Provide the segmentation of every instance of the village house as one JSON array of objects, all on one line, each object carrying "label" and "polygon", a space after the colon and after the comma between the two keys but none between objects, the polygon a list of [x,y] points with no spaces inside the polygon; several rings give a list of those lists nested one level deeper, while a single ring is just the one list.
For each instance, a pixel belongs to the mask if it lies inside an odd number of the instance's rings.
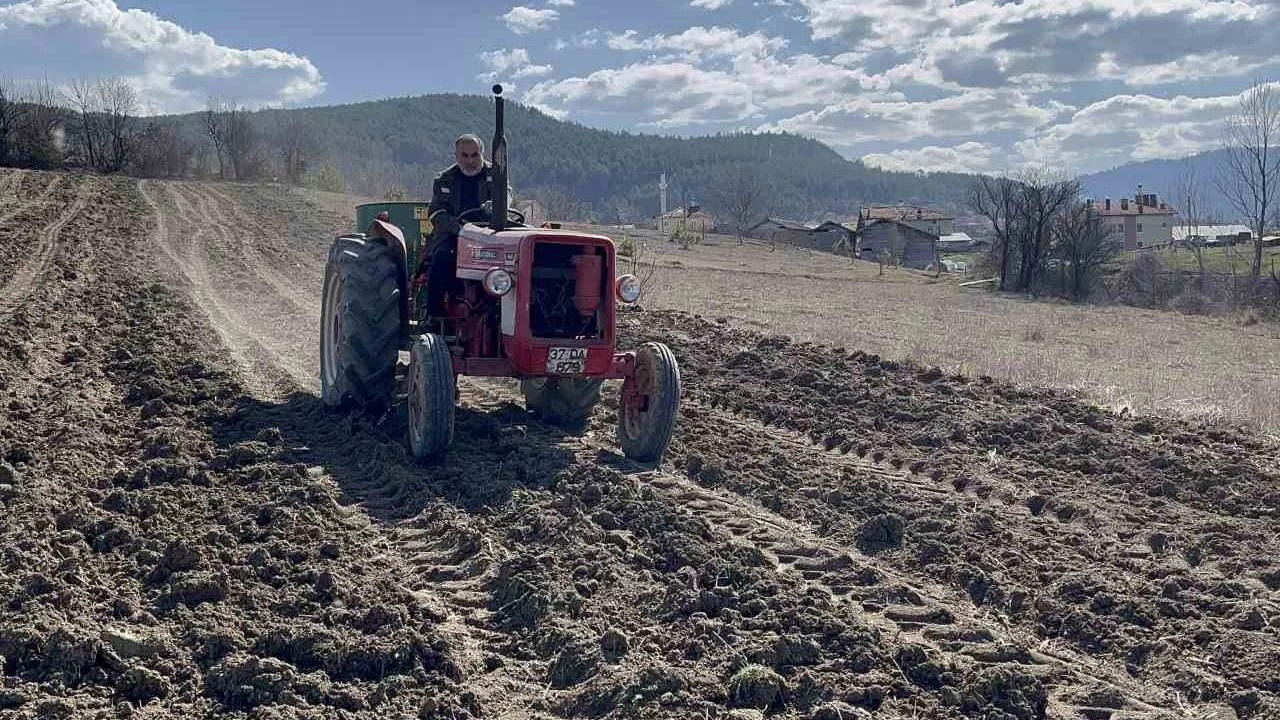
[{"label": "village house", "polygon": [[924,207],[899,203],[898,205],[872,205],[862,211],[866,219],[885,220],[895,220],[914,229],[937,236],[949,235],[954,232],[954,217],[943,212]]},{"label": "village house", "polygon": [[716,224],[714,217],[705,212],[698,210],[686,213],[685,209],[681,208],[667,213],[659,218],[660,226],[666,233],[678,228],[683,228],[692,232],[702,234],[713,231]]},{"label": "village house", "polygon": [[857,228],[858,238],[857,254],[860,259],[875,262],[885,253],[890,262],[914,268],[923,269],[935,264],[938,258],[938,235],[926,230],[919,229],[915,224],[894,218],[881,218],[867,217],[868,211],[864,210],[860,212]]},{"label": "village house", "polygon": [[945,252],[971,252],[974,248],[974,242],[969,234],[962,232],[955,232],[938,237],[938,250]]},{"label": "village house", "polygon": [[814,249],[831,252],[838,247],[847,248],[855,248],[856,227],[851,227],[834,221],[828,220],[815,227],[811,232],[811,242]]},{"label": "village house", "polygon": [[750,227],[746,232],[746,236],[774,243],[786,243],[801,247],[811,247],[813,228],[801,222],[777,218],[769,217]]},{"label": "village house", "polygon": [[1101,204],[1094,203],[1100,216],[1116,236],[1122,239],[1125,250],[1137,250],[1164,247],[1172,244],[1175,211],[1159,200],[1156,194],[1144,194],[1140,183],[1133,199],[1121,198],[1116,201],[1107,196]]}]

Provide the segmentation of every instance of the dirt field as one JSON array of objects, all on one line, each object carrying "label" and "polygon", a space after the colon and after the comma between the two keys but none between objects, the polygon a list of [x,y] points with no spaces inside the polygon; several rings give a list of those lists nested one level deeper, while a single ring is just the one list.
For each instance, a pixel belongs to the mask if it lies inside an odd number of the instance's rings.
[{"label": "dirt field", "polygon": [[464,382],[455,449],[442,464],[416,464],[403,447],[403,411],[376,418],[330,414],[315,396],[320,275],[330,236],[351,221],[289,190],[0,171],[0,545],[0,716],[20,718],[571,718],[1111,718],[1280,718],[1280,445],[1260,435],[1181,420],[1109,414],[1062,394],[884,360],[865,347],[816,345],[666,309],[623,314],[623,342],[664,339],[680,358],[685,392],[682,419],[666,465],[653,471],[618,456],[613,431],[618,403],[608,398],[581,437],[530,421],[511,382]]},{"label": "dirt field", "polygon": [[[1117,411],[1157,412],[1204,420],[1246,423],[1280,439],[1280,326],[1250,319],[1202,317],[1119,306],[1073,306],[1063,302],[1029,301],[956,285],[974,278],[945,274],[939,279],[914,270],[886,270],[882,276],[877,265],[786,247],[737,246],[735,239],[713,236],[718,245],[685,249],[648,237],[648,258],[658,260],[647,294],[649,305],[729,319],[736,325],[810,341],[856,348],[897,360],[908,360],[967,375],[986,375],[1020,384],[1075,389],[1094,402]],[[593,230],[621,238],[635,234],[595,226]]]}]

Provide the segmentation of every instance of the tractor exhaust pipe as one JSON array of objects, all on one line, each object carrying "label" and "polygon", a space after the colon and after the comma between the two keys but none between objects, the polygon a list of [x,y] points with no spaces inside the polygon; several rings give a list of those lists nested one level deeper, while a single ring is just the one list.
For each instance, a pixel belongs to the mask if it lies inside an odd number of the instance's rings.
[{"label": "tractor exhaust pipe", "polygon": [[492,200],[493,209],[490,224],[491,230],[500,231],[504,229],[508,220],[507,147],[504,130],[504,100],[501,95],[503,90],[501,84],[495,84],[492,89],[495,101],[495,131],[491,154],[492,158],[494,188]]}]

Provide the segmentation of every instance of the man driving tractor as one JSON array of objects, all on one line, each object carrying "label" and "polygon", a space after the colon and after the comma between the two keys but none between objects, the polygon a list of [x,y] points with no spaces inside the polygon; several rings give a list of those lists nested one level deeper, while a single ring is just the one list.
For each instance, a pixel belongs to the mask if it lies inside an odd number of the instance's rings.
[{"label": "man driving tractor", "polygon": [[[455,141],[455,163],[438,174],[434,181],[429,213],[433,228],[433,247],[430,254],[427,288],[427,308],[429,316],[438,317],[444,315],[443,298],[456,271],[457,238],[462,226],[462,215],[468,211],[480,209],[493,199],[493,185],[492,165],[483,156],[483,141],[475,134],[464,134]],[[479,213],[472,213],[471,220],[480,220]]]}]

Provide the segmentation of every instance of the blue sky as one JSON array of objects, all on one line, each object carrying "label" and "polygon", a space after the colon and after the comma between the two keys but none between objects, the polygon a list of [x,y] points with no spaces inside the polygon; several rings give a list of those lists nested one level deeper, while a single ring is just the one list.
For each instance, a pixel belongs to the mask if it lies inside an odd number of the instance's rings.
[{"label": "blue sky", "polygon": [[199,110],[211,95],[253,105],[319,105],[434,92],[483,92],[494,79],[510,87],[510,96],[554,115],[598,127],[690,135],[729,130],[787,130],[822,140],[849,157],[890,168],[998,171],[1039,163],[1083,173],[1137,160],[1182,156],[1217,146],[1221,124],[1252,80],[1277,76],[1280,37],[1280,0],[723,0],[477,0],[470,2],[322,2],[298,0],[131,2],[127,0],[0,0],[0,75],[20,80],[43,76],[56,83],[105,74],[128,76],[142,89],[148,113]]}]

